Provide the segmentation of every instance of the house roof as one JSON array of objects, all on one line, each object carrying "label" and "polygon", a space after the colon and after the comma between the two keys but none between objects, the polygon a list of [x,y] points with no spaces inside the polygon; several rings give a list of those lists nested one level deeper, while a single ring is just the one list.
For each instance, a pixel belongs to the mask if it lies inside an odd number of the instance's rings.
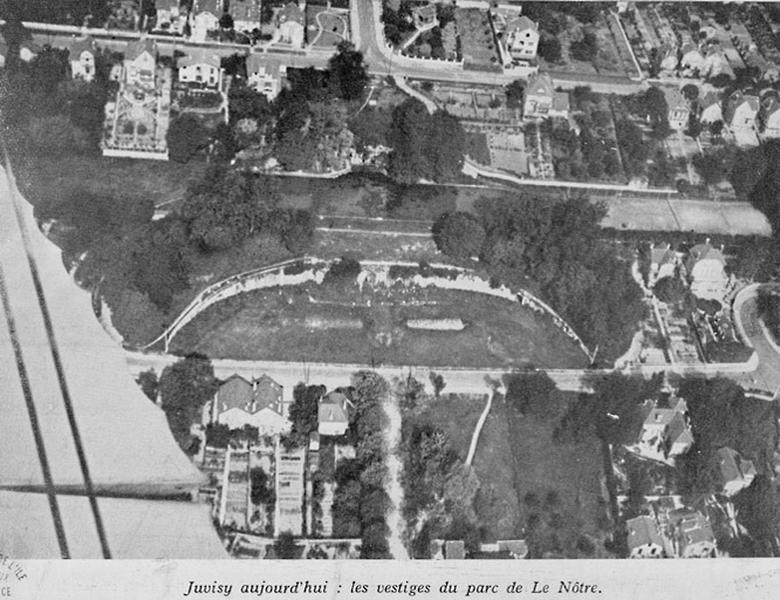
[{"label": "house roof", "polygon": [[217,16],[221,15],[223,11],[223,4],[222,0],[195,0],[194,8],[192,12],[196,15],[202,13],[207,12]]},{"label": "house roof", "polygon": [[721,101],[721,96],[717,93],[712,91],[708,91],[704,96],[699,99],[699,104],[702,110],[706,109],[714,105],[720,105]]},{"label": "house roof", "polygon": [[346,423],[349,420],[347,408],[349,401],[344,394],[337,392],[332,392],[321,398],[318,409],[318,422]]},{"label": "house roof", "polygon": [[660,265],[676,263],[677,256],[668,244],[667,247],[655,247],[650,250],[650,263]]},{"label": "house roof", "polygon": [[161,10],[165,10],[169,11],[180,6],[179,0],[155,0],[155,6],[156,10],[160,11]]},{"label": "house roof", "polygon": [[447,540],[444,544],[444,553],[445,559],[465,559],[465,542],[462,540]]},{"label": "house roof", "polygon": [[628,533],[628,547],[632,549],[647,545],[657,545],[663,547],[663,540],[661,536],[657,525],[654,519],[648,516],[639,516],[626,522]]},{"label": "house roof", "polygon": [[537,24],[525,15],[523,15],[512,19],[508,21],[507,26],[507,30],[524,31],[530,29],[534,31],[538,30]]},{"label": "house roof", "polygon": [[413,8],[413,12],[417,15],[422,18],[430,18],[436,16],[436,7],[432,4],[428,4],[424,5],[418,5]]},{"label": "house roof", "polygon": [[239,375],[235,374],[227,379],[219,388],[216,395],[219,412],[223,412],[235,408],[245,409],[253,401],[253,388],[251,383]]},{"label": "house roof", "polygon": [[674,110],[681,107],[687,109],[689,108],[689,104],[687,100],[683,95],[680,89],[673,87],[664,87],[663,90],[666,101],[669,109]]},{"label": "house roof", "polygon": [[302,25],[304,24],[304,14],[299,5],[295,2],[288,2],[279,13],[278,19],[280,23],[291,21],[297,22]]},{"label": "house roof", "polygon": [[91,37],[87,36],[82,38],[74,39],[70,45],[69,54],[71,59],[76,59],[85,51],[93,53],[96,51],[95,40]]},{"label": "house roof", "polygon": [[282,386],[264,373],[259,379],[255,380],[254,384],[254,394],[255,410],[261,410],[265,408],[269,408],[281,414],[282,410]]},{"label": "house roof", "polygon": [[125,59],[130,60],[134,60],[140,56],[145,52],[149,52],[154,58],[156,55],[156,43],[153,39],[145,38],[141,38],[141,39],[128,43],[125,53]]},{"label": "house roof", "polygon": [[729,447],[724,447],[719,449],[716,453],[721,474],[724,483],[735,481],[743,481],[756,475],[756,470],[753,462],[744,458],[736,451]]},{"label": "house roof", "polygon": [[221,66],[220,57],[212,51],[204,48],[193,48],[188,51],[188,55],[179,58],[176,65],[180,68],[195,65],[201,65],[205,64],[218,69]]},{"label": "house roof", "polygon": [[228,12],[235,20],[250,21],[260,21],[260,12],[261,14],[260,0],[231,0],[229,4]]},{"label": "house roof", "polygon": [[697,46],[693,42],[684,43],[681,49],[681,52],[683,56],[691,52],[696,52],[701,55]]},{"label": "house roof", "polygon": [[526,92],[528,94],[547,96],[552,98],[553,88],[552,80],[549,74],[545,73],[539,73],[530,78]]},{"label": "house roof", "polygon": [[698,511],[694,511],[688,508],[674,510],[669,512],[669,522],[672,526],[677,528],[677,538],[679,542],[681,553],[686,546],[703,542],[714,542],[715,539],[713,534],[711,525],[708,519]]},{"label": "house roof", "polygon": [[254,53],[247,55],[246,62],[247,76],[262,71],[267,75],[277,77],[281,77],[281,64],[278,60],[272,59],[268,56]]},{"label": "house roof", "polygon": [[698,244],[691,248],[689,252],[689,261],[691,265],[705,259],[710,260],[716,260],[725,265],[726,262],[721,251],[713,246],[708,242],[702,244]]}]

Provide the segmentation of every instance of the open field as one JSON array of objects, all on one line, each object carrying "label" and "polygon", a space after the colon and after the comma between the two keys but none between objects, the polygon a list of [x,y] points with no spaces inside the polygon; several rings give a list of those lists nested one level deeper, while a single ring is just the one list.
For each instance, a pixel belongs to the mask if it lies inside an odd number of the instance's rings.
[{"label": "open field", "polygon": [[188,182],[205,170],[205,163],[193,162],[183,165],[178,163],[159,161],[144,161],[131,159],[81,155],[65,155],[52,160],[41,159],[32,161],[17,170],[17,177],[20,188],[33,205],[57,201],[77,192],[86,192],[113,197],[124,203],[149,198],[157,205],[183,199]]},{"label": "open field", "polygon": [[[184,328],[173,341],[173,349],[178,353],[201,352],[214,358],[255,359],[397,365],[412,364],[435,366],[453,365],[478,367],[497,366],[512,368],[532,365],[540,367],[584,367],[587,361],[579,348],[547,319],[515,303],[475,293],[399,286],[375,289],[367,284],[361,293],[355,284],[334,282],[254,291],[227,300],[209,308]],[[407,319],[460,318],[467,326],[461,331],[435,331],[407,328]]]}]

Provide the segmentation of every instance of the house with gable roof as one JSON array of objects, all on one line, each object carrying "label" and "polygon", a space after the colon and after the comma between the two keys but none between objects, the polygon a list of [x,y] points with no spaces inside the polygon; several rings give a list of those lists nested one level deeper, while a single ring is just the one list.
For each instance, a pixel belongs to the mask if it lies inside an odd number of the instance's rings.
[{"label": "house with gable roof", "polygon": [[430,3],[428,4],[417,5],[412,8],[412,17],[415,28],[421,31],[426,31],[432,29],[438,25],[436,6]]},{"label": "house with gable roof", "polygon": [[757,473],[756,469],[753,462],[744,458],[735,450],[729,447],[722,447],[716,453],[716,458],[718,465],[720,476],[720,483],[723,495],[730,498],[751,485]]},{"label": "house with gable roof", "polygon": [[208,32],[219,30],[219,20],[224,11],[224,5],[222,0],[194,0],[191,13],[191,23],[192,37],[196,40],[202,41],[206,39]]},{"label": "house with gable roof", "polygon": [[697,45],[689,41],[681,47],[680,54],[680,67],[683,71],[683,75],[689,77],[696,77],[701,73],[705,66],[705,60]]},{"label": "house with gable roof", "polygon": [[686,262],[686,268],[690,282],[690,290],[696,297],[704,299],[722,300],[730,278],[726,272],[726,262],[721,249],[713,247],[708,238],[705,243],[696,245],[690,249],[688,258]]},{"label": "house with gable roof", "polygon": [[744,94],[740,89],[731,94],[727,102],[726,111],[724,115],[725,121],[729,128],[733,130],[740,129],[755,129],[755,124],[759,109],[759,100],[757,96],[749,94]]},{"label": "house with gable roof", "polygon": [[761,113],[762,133],[765,138],[780,138],[780,100],[774,96],[770,96],[763,104]]},{"label": "house with gable roof", "polygon": [[667,243],[666,245],[656,247],[652,246],[650,252],[650,267],[648,281],[649,286],[652,287],[656,281],[665,277],[675,277],[677,269],[680,262],[676,252],[671,249],[671,245]]},{"label": "house with gable roof", "polygon": [[256,29],[260,29],[261,25],[261,0],[230,0],[227,11],[233,19],[234,29],[241,32],[250,33]]},{"label": "house with gable roof", "polygon": [[353,404],[348,399],[342,392],[334,391],[320,398],[318,412],[318,431],[320,435],[337,436],[345,435],[349,424],[349,411]]},{"label": "house with gable roof", "polygon": [[155,0],[156,15],[154,31],[165,31],[181,35],[187,18],[187,9],[180,6],[180,0]]},{"label": "house with gable roof", "polygon": [[501,41],[504,47],[505,55],[509,55],[514,61],[528,63],[536,59],[540,36],[539,32],[538,25],[528,17],[523,15],[508,20],[504,34]]},{"label": "house with gable roof", "polygon": [[261,55],[253,53],[246,58],[247,82],[248,86],[252,88],[258,93],[264,95],[269,102],[273,101],[278,95],[284,86],[286,75],[286,65],[270,56],[266,54]]},{"label": "house with gable roof", "polygon": [[681,131],[687,127],[691,112],[689,101],[683,95],[679,89],[675,87],[663,87],[664,94],[668,107],[668,120],[670,128],[674,130]]},{"label": "house with gable roof", "polygon": [[290,424],[285,415],[284,405],[282,397],[282,386],[266,375],[250,382],[235,373],[222,383],[216,392],[214,398],[206,405],[204,417],[205,423],[218,423],[226,425],[231,429],[240,429],[246,426],[256,427],[261,435],[271,436],[283,433],[289,430]]},{"label": "house with gable roof", "polygon": [[538,73],[530,78],[524,93],[523,114],[523,119],[537,119],[555,117],[568,117],[569,105],[568,95],[563,92],[556,92],[553,88],[552,78],[546,73]]},{"label": "house with gable roof", "polygon": [[663,558],[666,556],[665,551],[665,545],[657,521],[651,516],[643,515],[626,521],[626,526],[628,534],[628,545],[630,558]]},{"label": "house with gable roof", "polygon": [[699,100],[699,110],[700,108],[699,121],[704,124],[713,123],[719,121],[723,121],[723,115],[721,106],[722,102],[720,95],[713,91],[708,91]]},{"label": "house with gable roof", "polygon": [[69,59],[71,70],[72,79],[81,79],[88,82],[93,81],[96,72],[95,59],[97,52],[97,47],[93,38],[88,36],[83,38],[77,39],[72,42],[69,49]]},{"label": "house with gable roof", "polygon": [[700,512],[689,508],[682,508],[669,511],[659,519],[672,542],[675,556],[681,558],[712,558],[716,556],[718,550],[710,521]]},{"label": "house with gable roof", "polygon": [[304,43],[305,27],[305,16],[303,11],[298,2],[290,1],[279,12],[277,16],[277,29],[274,36],[274,41],[287,43],[295,47],[302,47]]},{"label": "house with gable roof", "polygon": [[646,416],[642,425],[637,443],[627,447],[628,450],[644,458],[661,462],[674,466],[675,458],[684,454],[690,449],[694,441],[688,417],[687,404],[684,399],[671,394],[667,399],[668,407],[660,407],[656,401],[649,400],[642,406]]},{"label": "house with gable roof", "polygon": [[146,87],[154,87],[156,79],[155,74],[156,68],[157,46],[154,40],[147,38],[142,38],[138,40],[128,43],[124,58],[125,83],[129,85],[138,85]]},{"label": "house with gable roof", "polygon": [[205,48],[190,48],[186,56],[180,57],[177,62],[178,72],[178,80],[183,83],[198,83],[210,87],[220,89],[223,75],[220,58],[216,53]]}]

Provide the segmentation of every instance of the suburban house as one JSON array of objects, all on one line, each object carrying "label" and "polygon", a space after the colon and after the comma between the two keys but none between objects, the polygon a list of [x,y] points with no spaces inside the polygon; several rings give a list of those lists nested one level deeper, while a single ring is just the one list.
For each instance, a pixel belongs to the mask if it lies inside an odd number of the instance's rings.
[{"label": "suburban house", "polygon": [[519,16],[508,21],[506,27],[502,41],[504,45],[505,51],[513,60],[526,63],[536,59],[538,46],[540,37],[537,24],[526,16]]},{"label": "suburban house", "polygon": [[713,123],[719,121],[723,121],[723,115],[721,105],[721,99],[719,94],[709,91],[700,98],[699,103],[700,112],[699,121],[704,124],[709,123]]},{"label": "suburban house", "polygon": [[665,558],[664,541],[657,522],[652,516],[643,515],[626,521],[626,526],[628,534],[628,546],[630,558]]},{"label": "suburban house", "polygon": [[660,70],[669,73],[676,71],[679,63],[679,55],[677,43],[664,42],[664,43],[659,50],[659,54],[662,58],[660,64]]},{"label": "suburban house", "polygon": [[658,280],[667,277],[674,277],[678,266],[680,262],[676,252],[671,249],[671,245],[667,243],[665,246],[651,247],[650,254],[650,265],[648,281],[650,287]]},{"label": "suburban house", "polygon": [[718,44],[713,44],[705,51],[704,62],[701,73],[701,77],[712,78],[722,75],[734,80],[735,76],[734,71],[726,55]]},{"label": "suburban house", "polygon": [[215,394],[214,399],[207,404],[204,410],[204,422],[225,424],[231,429],[240,429],[246,426],[256,427],[261,435],[273,436],[288,431],[290,425],[285,415],[282,397],[282,386],[266,375],[250,382],[235,373],[221,385]]},{"label": "suburban house", "polygon": [[157,50],[155,41],[147,38],[142,38],[136,41],[128,43],[124,58],[125,80],[128,85],[138,85],[146,87],[155,87],[155,75]]},{"label": "suburban house", "polygon": [[302,9],[297,2],[290,1],[286,4],[278,14],[277,19],[277,29],[274,37],[274,41],[287,43],[295,47],[302,47],[304,43],[305,25],[305,17]]},{"label": "suburban house", "polygon": [[438,25],[436,6],[432,4],[415,5],[412,9],[412,16],[415,27],[421,31],[426,31],[435,27]]},{"label": "suburban house", "polygon": [[694,441],[689,422],[686,401],[671,395],[668,399],[668,408],[659,407],[655,401],[647,401],[643,407],[647,414],[642,426],[637,444],[627,447],[629,451],[648,459],[666,463],[673,466],[675,458],[684,454],[689,450]]},{"label": "suburban house", "polygon": [[430,550],[431,558],[435,560],[461,560],[466,558],[465,543],[463,540],[449,540],[435,539],[430,541]]},{"label": "suburban house", "polygon": [[762,131],[764,138],[780,138],[780,101],[773,96],[768,98],[763,104],[761,114],[761,120],[763,129]]},{"label": "suburban house", "polygon": [[687,43],[682,46],[680,53],[681,54],[680,63],[680,67],[682,70],[684,76],[696,77],[703,71],[705,64],[705,60],[698,48],[694,43]]},{"label": "suburban house", "polygon": [[86,37],[80,39],[74,40],[70,46],[69,53],[69,58],[71,69],[71,74],[74,79],[82,79],[90,83],[95,78],[95,59],[97,48],[94,40],[90,37]]},{"label": "suburban house", "polygon": [[716,453],[720,475],[720,482],[722,486],[722,494],[730,498],[751,485],[757,473],[754,465],[752,461],[742,458],[738,452],[729,447],[722,447]]},{"label": "suburban house", "polygon": [[725,121],[729,128],[733,130],[738,129],[754,129],[756,119],[759,109],[759,101],[757,96],[744,94],[742,91],[737,90],[731,94],[727,102],[725,116]]},{"label": "suburban house", "polygon": [[717,550],[715,539],[710,522],[700,512],[687,508],[670,511],[665,515],[662,525],[669,532],[675,556],[681,558],[710,558],[716,556]]},{"label": "suburban house", "polygon": [[252,53],[246,58],[247,84],[257,92],[264,95],[269,102],[274,100],[280,92],[284,84],[284,80],[286,76],[286,65],[264,55]]},{"label": "suburban house", "polygon": [[194,83],[218,89],[221,87],[222,79],[222,73],[221,64],[219,56],[212,51],[202,48],[194,48],[190,50],[188,55],[179,58],[177,63],[178,71],[178,80],[183,83]]},{"label": "suburban house", "polygon": [[532,75],[525,91],[523,114],[523,119],[537,119],[553,117],[568,118],[569,105],[568,94],[554,91],[551,77],[546,73]]},{"label": "suburban house", "polygon": [[154,31],[165,31],[182,35],[187,15],[187,8],[180,8],[180,0],[155,0],[156,16]]},{"label": "suburban house", "polygon": [[691,292],[698,298],[716,300],[721,301],[727,287],[729,279],[725,269],[726,262],[721,250],[714,247],[707,241],[703,244],[699,244],[690,249],[688,258],[686,262],[686,267],[690,281]]},{"label": "suburban house", "polygon": [[351,407],[351,403],[343,393],[334,391],[326,395],[320,399],[318,411],[318,431],[320,435],[339,436],[344,435],[349,425],[349,407]]},{"label": "suburban house", "polygon": [[680,90],[674,87],[664,88],[664,93],[668,107],[668,120],[670,127],[674,130],[681,131],[687,127],[691,111],[689,102],[683,95]]},{"label": "suburban house", "polygon": [[256,29],[260,29],[261,25],[261,0],[230,0],[228,7],[228,13],[233,18],[234,30],[249,33]]},{"label": "suburban house", "polygon": [[201,41],[205,40],[209,31],[214,31],[219,29],[219,22],[220,18],[223,13],[223,4],[222,0],[194,0],[191,16],[192,36],[195,40]]}]

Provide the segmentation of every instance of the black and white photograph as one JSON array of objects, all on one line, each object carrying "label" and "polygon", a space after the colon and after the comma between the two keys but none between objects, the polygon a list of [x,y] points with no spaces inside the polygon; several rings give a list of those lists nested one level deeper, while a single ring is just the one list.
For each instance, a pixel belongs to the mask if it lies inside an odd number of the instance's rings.
[{"label": "black and white photograph", "polygon": [[[685,573],[673,559],[702,558],[696,572],[730,575],[780,553],[780,3],[457,0],[0,0],[0,593],[22,595],[25,560],[54,566],[72,559],[140,560],[227,559],[265,574],[245,589],[202,568],[202,578],[183,577],[167,597],[492,598],[522,595],[640,597],[562,575],[548,584],[521,569],[585,558],[594,577],[620,559],[664,559],[653,573]],[[459,573],[478,573],[481,566],[520,574],[491,590],[487,583],[447,590]],[[745,576],[721,597],[754,598],[748,589],[780,589],[777,563],[772,574]],[[328,581],[305,572],[333,573],[358,559],[403,560]],[[432,587],[412,579],[420,559],[445,573]],[[272,582],[272,565],[292,573],[289,590]],[[278,559],[332,561],[298,564],[282,568]],[[382,590],[384,567],[400,574]]]}]

